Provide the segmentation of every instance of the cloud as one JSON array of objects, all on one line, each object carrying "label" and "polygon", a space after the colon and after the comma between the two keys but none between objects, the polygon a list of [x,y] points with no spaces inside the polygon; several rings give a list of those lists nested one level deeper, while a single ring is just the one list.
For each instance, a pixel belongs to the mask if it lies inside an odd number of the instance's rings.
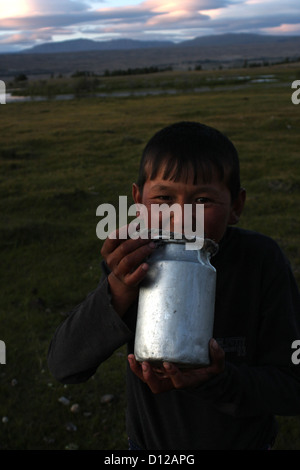
[{"label": "cloud", "polygon": [[145,24],[149,18],[161,14],[137,7],[128,7],[126,8],[120,8],[110,9],[104,8],[100,10],[90,10],[81,8],[79,12],[76,8],[74,11],[56,12],[55,9],[46,13],[40,13],[21,17],[9,18],[4,18],[1,23],[1,29],[18,29],[39,28],[59,26],[75,26],[81,23],[91,24],[94,23],[111,21],[115,23],[122,22],[126,22],[130,23],[137,20],[142,20]]},{"label": "cloud", "polygon": [[131,23],[135,21],[142,21],[146,27],[154,24],[166,22],[176,22],[188,17],[202,17],[201,11],[207,9],[224,7],[228,4],[228,0],[187,0],[183,3],[182,0],[176,0],[168,2],[162,2],[155,0],[147,0],[135,6],[118,7],[110,8],[91,9],[87,3],[77,2],[70,0],[47,0],[42,3],[38,0],[27,0],[29,11],[33,13],[18,17],[10,18],[3,18],[1,26],[2,29],[17,29],[40,28],[44,27],[74,25],[81,23],[91,23],[112,21],[113,23],[126,22]]},{"label": "cloud", "polygon": [[88,7],[85,1],[67,0],[27,0],[27,4],[30,12],[34,12],[35,15],[62,14],[67,14],[71,12],[82,12],[87,10]]},{"label": "cloud", "polygon": [[[2,35],[0,38],[0,44],[3,45],[8,45],[19,44],[21,43],[25,45],[31,45],[33,41],[40,40],[41,38],[41,33],[37,34],[30,32],[21,32],[23,33],[19,33],[7,35]],[[42,36],[43,40],[43,41],[47,41],[51,40],[52,35],[48,32],[44,32]]]},{"label": "cloud", "polygon": [[262,31],[268,33],[268,34],[279,35],[277,34],[284,35],[290,35],[299,34],[300,28],[300,23],[295,22],[294,24],[286,24],[284,23],[279,26],[273,26],[265,28],[262,28]]},{"label": "cloud", "polygon": [[83,0],[15,0],[27,5],[27,12],[10,18],[5,17],[1,20],[0,31],[0,44],[18,44],[19,48],[47,41],[63,39],[67,37],[83,37],[87,35],[95,39],[103,39],[113,37],[128,37],[144,39],[157,39],[182,40],[205,34],[212,34],[228,32],[246,32],[283,33],[290,30],[294,34],[300,34],[299,19],[300,6],[298,0],[237,0],[146,0],[123,6],[108,7],[109,1]]},{"label": "cloud", "polygon": [[[214,11],[212,24],[215,30],[221,33],[236,31],[241,32],[248,32],[263,33],[269,28],[280,28],[282,24],[293,25],[299,23],[300,10],[298,0],[288,0],[284,3],[278,0],[247,0],[244,4],[240,3],[233,6],[225,10]],[[300,34],[300,29],[293,28],[294,32]]]}]

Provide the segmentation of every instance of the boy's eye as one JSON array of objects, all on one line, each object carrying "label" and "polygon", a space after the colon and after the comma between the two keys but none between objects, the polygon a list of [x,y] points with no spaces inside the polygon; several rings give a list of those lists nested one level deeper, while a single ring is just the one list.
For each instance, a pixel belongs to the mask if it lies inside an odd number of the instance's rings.
[{"label": "boy's eye", "polygon": [[157,198],[155,199],[159,199],[162,200],[167,201],[171,200],[171,196],[163,195],[159,195],[155,197]]},{"label": "boy's eye", "polygon": [[204,204],[212,201],[209,198],[205,197],[198,197],[196,200],[197,203]]}]

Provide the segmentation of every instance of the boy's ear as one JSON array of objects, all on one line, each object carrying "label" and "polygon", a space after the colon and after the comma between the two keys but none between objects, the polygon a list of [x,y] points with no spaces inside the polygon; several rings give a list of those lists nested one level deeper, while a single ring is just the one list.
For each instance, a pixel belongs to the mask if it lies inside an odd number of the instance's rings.
[{"label": "boy's ear", "polygon": [[141,203],[142,201],[142,195],[140,190],[136,183],[133,183],[132,190],[132,196],[135,204],[136,203]]},{"label": "boy's ear", "polygon": [[232,204],[231,212],[229,221],[229,225],[233,225],[238,223],[240,217],[243,210],[246,198],[246,190],[243,188],[241,188],[238,196],[234,201]]}]

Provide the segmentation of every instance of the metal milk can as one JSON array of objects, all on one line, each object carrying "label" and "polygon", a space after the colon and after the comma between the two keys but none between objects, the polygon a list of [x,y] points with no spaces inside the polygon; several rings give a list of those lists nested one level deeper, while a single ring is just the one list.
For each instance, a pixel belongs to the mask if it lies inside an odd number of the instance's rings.
[{"label": "metal milk can", "polygon": [[134,351],[137,361],[147,361],[158,364],[164,361],[172,362],[182,367],[200,367],[210,364],[208,343],[212,336],[214,319],[214,311],[216,280],[216,271],[210,262],[210,257],[217,252],[218,245],[206,238],[201,249],[186,249],[184,240],[169,239],[156,241],[157,247],[148,259],[149,269],[146,277],[140,287]]}]

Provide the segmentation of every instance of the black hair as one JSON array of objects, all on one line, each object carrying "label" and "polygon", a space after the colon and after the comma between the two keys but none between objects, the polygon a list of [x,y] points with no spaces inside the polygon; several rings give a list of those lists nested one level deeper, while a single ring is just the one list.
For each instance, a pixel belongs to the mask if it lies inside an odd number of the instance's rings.
[{"label": "black hair", "polygon": [[237,151],[232,142],[223,134],[219,131],[209,126],[196,122],[182,121],[164,128],[156,133],[148,142],[143,152],[140,164],[139,175],[137,183],[141,191],[147,179],[153,180],[164,166],[163,179],[167,179],[175,181],[183,180],[188,175],[188,171],[192,168],[194,175],[193,185],[198,183],[197,179],[201,178],[201,182],[208,183],[211,181],[214,172],[216,171],[220,181],[225,181],[230,191],[232,200],[236,199],[239,193],[240,187],[240,178],[239,159]]}]

